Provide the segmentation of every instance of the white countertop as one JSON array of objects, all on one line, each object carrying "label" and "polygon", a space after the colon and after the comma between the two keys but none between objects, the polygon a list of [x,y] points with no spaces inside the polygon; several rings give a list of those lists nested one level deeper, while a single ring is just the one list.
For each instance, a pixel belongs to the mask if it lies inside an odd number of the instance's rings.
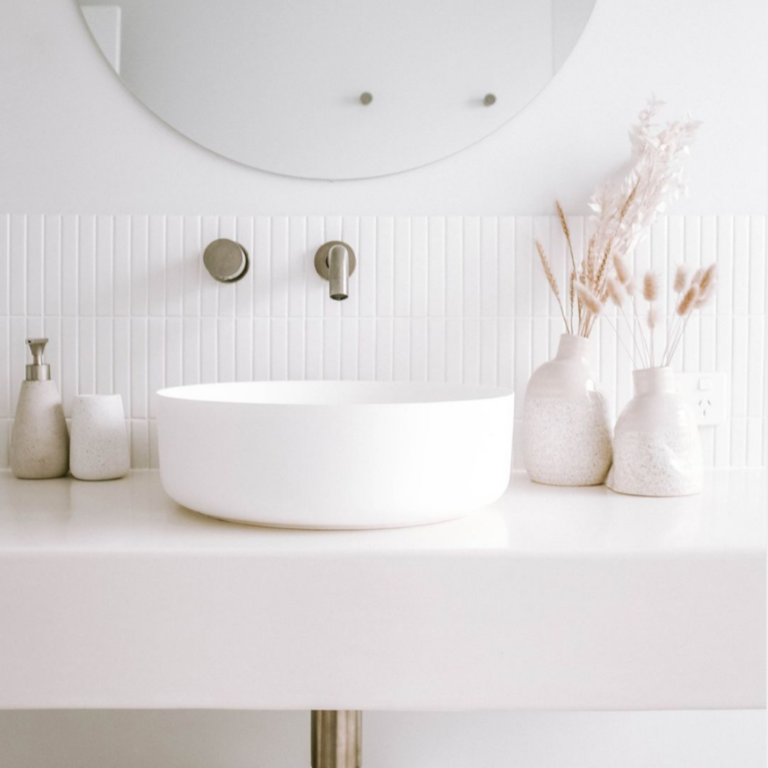
[{"label": "white countertop", "polygon": [[703,495],[681,499],[645,499],[616,495],[604,488],[566,489],[534,485],[516,473],[506,495],[494,505],[455,522],[408,529],[350,532],[287,531],[219,522],[181,508],[164,495],[156,472],[136,472],[118,482],[86,483],[73,480],[21,481],[0,472],[0,708],[135,707],[433,709],[624,709],[764,706],[765,695],[765,545],[767,493],[765,472],[731,470],[709,474]]},{"label": "white countertop", "polygon": [[380,552],[418,554],[439,551],[445,554],[488,553],[509,555],[686,554],[716,551],[733,554],[765,553],[767,492],[765,472],[730,470],[710,473],[702,495],[673,499],[652,499],[617,495],[603,486],[575,489],[533,484],[522,471],[514,473],[507,493],[497,503],[456,521],[419,527],[371,531],[302,531],[233,524],[201,516],[174,503],[162,490],[157,471],[139,471],[117,481],[89,483],[67,478],[44,481],[17,480],[8,472],[0,472],[0,556],[11,553],[37,554],[43,551],[64,553],[151,552],[277,554],[295,556],[333,553]]}]

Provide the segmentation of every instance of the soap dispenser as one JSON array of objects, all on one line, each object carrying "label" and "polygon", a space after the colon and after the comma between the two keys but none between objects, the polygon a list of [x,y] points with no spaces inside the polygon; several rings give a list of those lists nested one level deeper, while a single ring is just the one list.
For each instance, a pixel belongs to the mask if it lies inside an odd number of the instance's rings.
[{"label": "soap dispenser", "polygon": [[50,366],[44,362],[44,352],[48,339],[28,339],[27,343],[34,361],[26,366],[26,379],[22,384],[11,436],[10,451],[10,462],[13,473],[19,478],[38,479],[61,477],[67,474],[69,459],[69,437],[57,384],[50,377]]}]

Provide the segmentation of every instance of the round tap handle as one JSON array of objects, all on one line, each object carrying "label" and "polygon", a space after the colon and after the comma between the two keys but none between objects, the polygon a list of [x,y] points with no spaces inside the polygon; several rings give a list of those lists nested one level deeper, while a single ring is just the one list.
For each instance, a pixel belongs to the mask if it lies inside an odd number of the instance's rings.
[{"label": "round tap handle", "polygon": [[249,269],[249,259],[247,251],[238,243],[223,237],[212,242],[206,247],[203,257],[204,265],[212,277],[216,280],[223,283],[232,283],[242,279]]}]

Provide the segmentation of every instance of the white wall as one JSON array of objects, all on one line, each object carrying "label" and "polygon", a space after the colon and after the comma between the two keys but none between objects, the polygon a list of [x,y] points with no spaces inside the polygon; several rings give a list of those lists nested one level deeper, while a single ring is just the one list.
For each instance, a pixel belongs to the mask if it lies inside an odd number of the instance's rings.
[{"label": "white wall", "polygon": [[676,207],[674,213],[765,213],[766,204],[765,1],[743,0],[725,5],[719,0],[599,0],[583,37],[557,77],[529,108],[490,138],[450,159],[408,174],[361,182],[299,182],[258,172],[221,159],[183,139],[163,125],[123,88],[92,42],[74,0],[7,0],[0,7],[0,104],[4,106],[0,134],[0,210],[16,212],[145,213],[364,213],[443,214],[550,213],[554,196],[560,196],[570,213],[586,212],[586,199],[598,181],[621,165],[628,153],[627,128],[651,91],[667,100],[671,117],[689,109],[706,123],[689,164],[692,184],[691,200]]},{"label": "white wall", "polygon": [[[766,214],[765,2],[759,0],[598,0],[592,22],[559,75],[529,109],[486,141],[443,162],[418,171],[371,181],[338,183],[302,182],[261,173],[226,161],[194,145],[163,125],[124,90],[90,39],[74,0],[4,0],[0,5],[0,211],[23,214],[245,214],[405,214],[549,214],[556,194],[573,213],[586,212],[586,199],[597,181],[620,167],[627,154],[626,129],[650,91],[668,100],[670,117],[689,109],[706,123],[690,162],[692,197],[674,208],[675,214]],[[525,765],[529,768],[682,768],[757,768],[765,763],[764,718],[761,713],[559,714],[530,713],[479,715],[373,715],[367,733],[367,765],[438,766]],[[0,713],[0,764],[5,768],[184,766],[294,765],[305,759],[306,715],[249,713]],[[86,318],[71,345],[95,348],[96,288],[106,262],[78,244],[73,262],[59,262],[59,305],[50,315],[63,323]],[[25,234],[9,245],[9,262],[0,274],[6,288],[8,329],[0,341],[43,321],[47,300],[41,260],[28,261]],[[158,300],[155,279],[132,296],[139,310],[125,313],[142,329],[148,321],[144,302]],[[765,271],[761,283],[740,281],[730,287],[765,305]],[[93,358],[83,355],[75,375],[89,381],[97,374]],[[138,333],[135,353],[146,363],[149,337]],[[700,335],[700,354],[711,354],[712,327]],[[693,226],[690,257],[705,257]],[[114,260],[115,278],[126,280],[127,260]],[[514,263],[530,283],[532,263],[525,258]],[[736,326],[726,326],[721,349],[728,350]],[[15,291],[16,284],[38,286],[28,297]],[[727,362],[746,360],[743,344]],[[147,250],[138,256],[141,271],[149,267]],[[178,279],[160,269],[162,280]]]}]

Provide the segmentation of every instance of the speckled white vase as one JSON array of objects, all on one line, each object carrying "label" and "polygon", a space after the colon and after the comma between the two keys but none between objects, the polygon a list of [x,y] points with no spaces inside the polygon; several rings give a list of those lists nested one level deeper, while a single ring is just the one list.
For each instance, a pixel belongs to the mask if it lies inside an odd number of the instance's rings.
[{"label": "speckled white vase", "polygon": [[614,491],[626,494],[645,496],[681,496],[699,493],[702,487],[702,452],[699,432],[694,412],[679,392],[675,374],[669,367],[637,370],[633,372],[635,395],[622,412],[616,424],[614,442],[614,462],[607,484]]},{"label": "speckled white vase", "polygon": [[76,397],[73,406],[71,429],[70,460],[70,470],[73,476],[81,480],[107,480],[122,477],[128,472],[130,464],[129,448],[122,399],[120,395],[88,395]]},{"label": "speckled white vase", "polygon": [[523,414],[523,453],[524,465],[531,479],[540,483],[563,486],[579,486],[598,485],[604,482],[612,461],[612,439],[608,403],[591,368],[589,358],[590,340],[579,336],[562,334],[555,359],[539,367],[533,374],[526,390]]}]

